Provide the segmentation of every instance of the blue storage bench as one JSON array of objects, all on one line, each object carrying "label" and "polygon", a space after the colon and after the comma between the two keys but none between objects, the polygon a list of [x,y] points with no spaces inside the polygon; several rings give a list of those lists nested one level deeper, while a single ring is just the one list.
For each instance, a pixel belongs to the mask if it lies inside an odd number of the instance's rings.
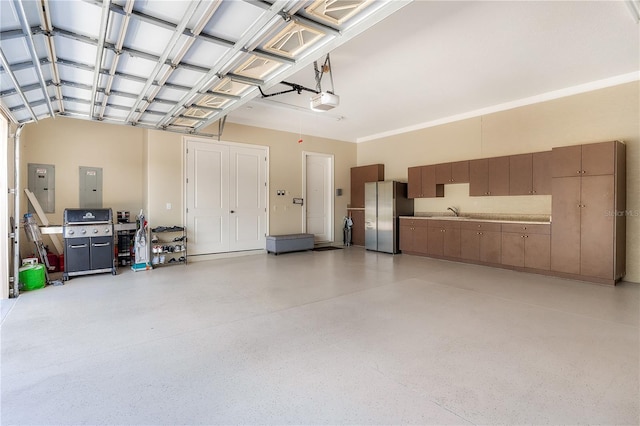
[{"label": "blue storage bench", "polygon": [[312,250],[314,247],[314,234],[307,234],[301,233],[299,234],[277,235],[266,236],[266,250],[268,254],[270,252],[276,255],[280,253],[299,251]]}]

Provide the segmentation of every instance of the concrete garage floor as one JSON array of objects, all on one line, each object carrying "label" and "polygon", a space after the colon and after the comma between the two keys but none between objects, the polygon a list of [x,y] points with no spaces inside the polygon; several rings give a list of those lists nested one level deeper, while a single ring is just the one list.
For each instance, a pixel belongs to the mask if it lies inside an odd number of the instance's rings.
[{"label": "concrete garage floor", "polygon": [[592,424],[639,424],[639,347],[640,285],[625,283],[613,288],[542,276],[403,255],[377,254],[353,247],[334,251],[293,253],[276,256],[264,254],[167,267],[151,271],[76,277],[60,287],[50,287],[20,295],[2,322],[2,424],[401,424],[511,424],[515,423]]}]

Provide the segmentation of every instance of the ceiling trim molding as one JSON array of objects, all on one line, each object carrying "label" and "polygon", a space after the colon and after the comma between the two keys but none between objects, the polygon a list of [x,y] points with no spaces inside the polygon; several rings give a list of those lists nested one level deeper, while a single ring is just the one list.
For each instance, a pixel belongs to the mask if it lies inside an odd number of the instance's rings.
[{"label": "ceiling trim molding", "polygon": [[508,110],[524,106],[535,104],[579,94],[628,83],[636,81],[640,81],[640,70],[634,72],[570,87],[500,104],[463,113],[388,131],[357,138],[355,142],[360,143],[371,141],[436,126]]}]

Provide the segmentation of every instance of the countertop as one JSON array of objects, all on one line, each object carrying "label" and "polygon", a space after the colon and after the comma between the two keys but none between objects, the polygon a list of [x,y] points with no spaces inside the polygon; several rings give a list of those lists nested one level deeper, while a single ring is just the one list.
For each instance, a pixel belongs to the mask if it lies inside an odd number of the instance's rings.
[{"label": "countertop", "polygon": [[551,224],[551,217],[547,215],[526,215],[504,214],[464,214],[461,216],[457,217],[453,215],[447,215],[435,213],[424,213],[416,212],[414,216],[400,216],[400,218],[411,219],[424,219],[441,220],[464,221],[476,221],[500,223],[529,224]]}]

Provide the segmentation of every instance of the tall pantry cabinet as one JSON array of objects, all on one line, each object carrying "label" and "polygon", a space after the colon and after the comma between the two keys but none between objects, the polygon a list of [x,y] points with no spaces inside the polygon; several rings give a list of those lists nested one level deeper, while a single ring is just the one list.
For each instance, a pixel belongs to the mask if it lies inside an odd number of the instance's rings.
[{"label": "tall pantry cabinet", "polygon": [[625,237],[626,169],[625,146],[620,141],[552,148],[552,221],[551,270],[571,276],[596,278],[603,283],[613,284],[624,275],[625,253]]}]

